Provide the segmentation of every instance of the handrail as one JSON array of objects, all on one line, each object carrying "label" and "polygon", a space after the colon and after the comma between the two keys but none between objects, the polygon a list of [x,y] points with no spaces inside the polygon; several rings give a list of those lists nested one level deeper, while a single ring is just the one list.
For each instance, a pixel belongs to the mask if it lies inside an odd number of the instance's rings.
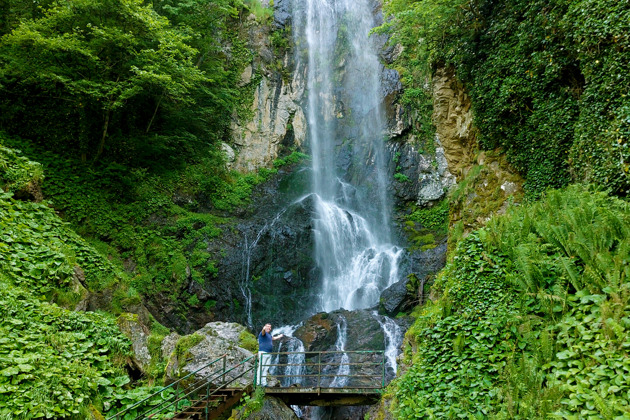
[{"label": "handrail", "polygon": [[[226,367],[227,353],[206,364],[131,406],[107,418],[107,420],[120,420],[126,414],[167,390],[172,388],[176,392],[155,406],[150,407],[134,418],[134,420],[155,418],[160,413],[164,414],[175,405],[175,414],[192,405],[187,400],[192,395],[196,394],[198,400],[194,403],[204,402],[206,419],[209,413],[208,403],[214,395],[224,389],[229,385],[253,371],[253,387],[259,386],[258,382],[259,367],[274,367],[279,368],[299,367],[304,369],[303,373],[294,374],[284,371],[288,374],[273,374],[275,378],[314,378],[318,380],[310,379],[311,384],[304,384],[309,388],[314,385],[319,390],[326,387],[336,389],[344,388],[381,389],[386,386],[386,359],[384,351],[342,351],[302,352],[285,352],[267,353],[267,356],[278,356],[278,363],[259,364],[263,361],[257,356],[253,355],[230,367]],[[380,357],[377,362],[372,358],[364,362],[357,362],[357,357],[352,357],[353,361],[347,358],[347,362],[340,361],[333,363],[322,359],[332,355],[353,355],[364,356],[375,355]],[[332,382],[325,385],[321,379],[334,377],[347,378],[347,380],[356,379],[362,381],[359,386],[330,386]],[[280,356],[304,355],[304,363],[280,363]],[[331,367],[348,367],[359,366],[363,368],[360,372],[354,373],[329,372]],[[244,369],[237,376],[225,378],[232,372],[239,368]],[[197,373],[210,368],[210,372],[198,378],[194,377]],[[196,379],[184,387],[179,388],[183,383],[192,377]],[[376,371],[374,374],[365,374],[365,368]],[[249,368],[243,368],[254,359],[254,363]],[[198,393],[205,387],[205,393]],[[213,384],[219,378],[218,385]],[[184,403],[184,408],[180,407],[180,403]],[[281,384],[279,388],[287,388]],[[222,366],[216,364],[222,361]],[[211,368],[216,365],[216,369]]]},{"label": "handrail", "polygon": [[[306,388],[355,389],[383,389],[386,384],[386,359],[385,352],[381,350],[376,351],[364,350],[350,351],[336,350],[338,351],[306,352],[275,352],[267,353],[269,364],[262,360],[258,361],[265,363],[260,367],[269,368],[275,367],[278,372],[284,368],[283,373],[277,372],[269,376],[279,380],[279,384],[273,386],[273,388],[285,388],[297,386]],[[303,360],[298,362],[294,360],[283,362],[281,356],[294,356],[296,355],[304,355]],[[347,355],[346,361],[336,359],[332,364],[329,358],[336,355]],[[332,379],[337,377],[346,380],[341,383]],[[339,371],[340,367],[348,368],[348,373]],[[301,371],[286,371],[291,368],[299,368]],[[378,356],[377,360],[368,356]],[[284,382],[283,379],[288,379],[290,383]],[[361,366],[360,370],[355,368]]]},{"label": "handrail", "polygon": [[[183,390],[184,395],[182,395],[178,398],[149,416],[149,418],[161,412],[165,411],[177,403],[176,410],[179,410],[179,402],[188,399],[186,398],[203,388],[208,386],[211,382],[211,381],[228,373],[243,365],[254,358],[256,356],[251,356],[227,370],[221,371],[217,376],[210,378],[207,376],[197,381]],[[227,388],[227,385],[244,376],[245,374],[254,369],[254,367],[251,367],[232,379],[228,382],[224,382],[216,388],[214,388],[210,393],[208,388],[204,399],[207,400],[221,389]],[[140,416],[135,418],[134,420],[145,417],[147,413],[153,412],[155,408],[144,413]],[[201,385],[191,390],[191,388],[195,387],[197,383],[203,381]]]},{"label": "handrail", "polygon": [[174,382],[162,388],[144,399],[129,407],[107,418],[106,420],[118,419],[122,418],[121,416],[133,409],[148,401],[158,395],[170,388],[174,388],[180,384],[180,383],[199,372],[213,365],[219,361],[226,358],[228,354],[224,354],[218,358],[194,371],[188,374]]}]

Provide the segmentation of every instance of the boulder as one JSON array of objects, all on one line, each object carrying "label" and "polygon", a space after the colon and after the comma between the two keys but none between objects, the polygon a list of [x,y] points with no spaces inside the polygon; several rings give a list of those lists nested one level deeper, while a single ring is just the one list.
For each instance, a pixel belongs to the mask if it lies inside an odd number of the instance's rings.
[{"label": "boulder", "polygon": [[[206,377],[223,368],[223,360],[212,365],[210,364],[226,354],[225,364],[226,368],[239,366],[226,376],[226,380],[235,380],[230,386],[245,386],[253,381],[253,370],[238,378],[241,373],[253,367],[254,361],[252,352],[239,346],[241,335],[247,331],[245,327],[235,323],[211,322],[193,334],[179,338],[170,356],[166,371],[168,382],[172,382],[191,373],[195,373],[195,377],[199,378]],[[218,383],[223,379],[217,375],[214,382]]]},{"label": "boulder", "polygon": [[327,349],[334,345],[337,338],[336,323],[334,319],[330,317],[328,313],[321,312],[311,317],[303,323],[304,324],[294,332],[294,336],[302,341],[307,352],[314,351],[322,351],[323,349]]},{"label": "boulder", "polygon": [[85,278],[85,274],[83,270],[80,266],[75,265],[73,269],[73,273],[70,286],[73,293],[77,295],[79,301],[74,308],[75,311],[86,311],[88,307],[90,296],[89,290],[86,286]]},{"label": "boulder", "polygon": [[117,320],[117,324],[119,328],[132,342],[132,348],[134,355],[134,363],[140,370],[144,372],[151,362],[151,356],[148,349],[148,337],[150,333],[149,329],[145,324],[141,323],[137,314],[127,313],[122,313]]},{"label": "boulder", "polygon": [[386,289],[381,293],[380,304],[381,309],[389,316],[394,316],[403,311],[411,306],[411,303],[409,297],[409,292],[407,289],[407,285],[409,280],[406,278],[395,283]]}]

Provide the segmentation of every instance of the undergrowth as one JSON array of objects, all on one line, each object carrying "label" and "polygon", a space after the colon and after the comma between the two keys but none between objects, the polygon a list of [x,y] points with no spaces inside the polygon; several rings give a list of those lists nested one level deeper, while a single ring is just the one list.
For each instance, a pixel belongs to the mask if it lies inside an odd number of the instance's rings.
[{"label": "undergrowth", "polygon": [[522,419],[565,418],[623,418],[630,415],[629,390],[630,308],[627,304],[630,293],[628,257],[630,253],[630,209],[627,203],[583,186],[573,185],[562,191],[549,191],[540,202],[513,208],[505,215],[492,219],[486,228],[475,231],[460,242],[447,266],[439,275],[433,288],[440,298],[424,307],[406,336],[405,356],[412,364],[408,371],[391,385],[394,397],[394,412],[398,418],[518,418]]}]

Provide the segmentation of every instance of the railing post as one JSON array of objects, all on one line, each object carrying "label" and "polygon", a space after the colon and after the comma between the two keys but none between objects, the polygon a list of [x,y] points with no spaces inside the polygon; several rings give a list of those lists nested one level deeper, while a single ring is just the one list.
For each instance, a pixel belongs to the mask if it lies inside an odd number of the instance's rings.
[{"label": "railing post", "polygon": [[258,368],[259,364],[258,363],[259,356],[257,354],[255,357],[254,365],[254,369],[253,386],[254,390],[256,389],[258,384],[257,385]]},{"label": "railing post", "polygon": [[208,420],[209,413],[209,409],[208,407],[209,403],[210,389],[210,382],[208,381],[206,385],[206,390],[205,407],[204,412],[205,410],[205,419]]},{"label": "railing post", "polygon": [[321,386],[321,352],[319,352],[318,355],[318,368],[317,383],[318,393]]},{"label": "railing post", "polygon": [[382,356],[382,388],[385,388],[385,383],[386,367],[385,358],[385,354],[383,351]]},{"label": "railing post", "polygon": [[223,358],[223,367],[222,384],[225,384],[225,380],[226,364],[226,355],[224,355]]}]

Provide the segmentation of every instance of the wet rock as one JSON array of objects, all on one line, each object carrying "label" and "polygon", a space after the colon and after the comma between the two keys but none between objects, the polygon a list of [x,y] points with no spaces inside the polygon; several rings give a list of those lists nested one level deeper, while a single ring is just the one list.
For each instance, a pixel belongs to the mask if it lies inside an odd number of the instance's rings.
[{"label": "wet rock", "polygon": [[374,310],[362,310],[348,311],[343,309],[329,313],[319,313],[309,318],[292,334],[304,343],[305,351],[334,351],[340,331],[338,326],[345,322],[346,338],[345,350],[351,351],[366,350],[385,350],[385,336]]},{"label": "wet rock", "polygon": [[[255,196],[256,213],[236,226],[231,234],[229,247],[225,242],[220,252],[224,255],[216,266],[226,281],[217,283],[210,281],[204,287],[211,295],[210,299],[222,303],[230,296],[238,302],[238,308],[234,307],[229,316],[243,323],[251,323],[255,330],[268,322],[278,325],[293,323],[305,317],[305,306],[314,299],[319,273],[314,269],[313,248],[314,244],[312,222],[314,208],[313,196],[296,197],[308,182],[308,172],[290,172],[287,168],[287,173],[275,183],[262,186]],[[216,311],[225,313],[231,309],[217,306]]]},{"label": "wet rock", "polygon": [[336,324],[327,313],[319,313],[310,318],[299,328],[295,331],[294,336],[302,341],[306,351],[316,351],[329,348],[334,345],[337,338]]},{"label": "wet rock", "polygon": [[422,252],[416,252],[411,255],[412,263],[414,267],[414,272],[418,278],[421,280],[428,276],[436,273],[444,267],[446,263],[446,259],[447,245],[446,241],[441,241],[435,248],[429,249]]},{"label": "wet rock", "polygon": [[409,297],[408,298],[409,292],[407,288],[408,279],[403,279],[394,284],[386,289],[381,293],[380,304],[381,307],[386,314],[390,316],[395,316],[400,312],[410,308],[411,304]]},{"label": "wet rock", "polygon": [[291,24],[291,0],[274,0],[274,25],[278,28],[283,29]]},{"label": "wet rock", "polygon": [[[349,373],[350,377],[345,385],[361,387],[380,385],[383,378],[383,354],[378,351],[385,351],[393,333],[397,346],[409,324],[406,320],[389,320],[377,314],[375,310],[359,310],[353,311],[340,310],[327,314],[317,314],[305,321],[302,326],[295,331],[293,335],[303,341],[307,352],[325,352],[306,354],[306,363],[318,368],[307,368],[307,374],[320,373],[319,383],[314,377],[307,377],[301,386],[316,386],[320,384],[327,386],[334,383],[338,387],[344,379],[338,376],[345,363],[347,371],[341,375]],[[395,374],[389,366],[386,370],[386,379],[391,380]],[[387,325],[388,333],[386,336],[383,325]]]},{"label": "wet rock", "polygon": [[244,419],[253,420],[297,420],[298,418],[294,411],[278,398],[266,396],[264,399],[262,408],[256,412],[246,414],[244,409],[234,414],[232,418],[236,420],[246,420]]}]

